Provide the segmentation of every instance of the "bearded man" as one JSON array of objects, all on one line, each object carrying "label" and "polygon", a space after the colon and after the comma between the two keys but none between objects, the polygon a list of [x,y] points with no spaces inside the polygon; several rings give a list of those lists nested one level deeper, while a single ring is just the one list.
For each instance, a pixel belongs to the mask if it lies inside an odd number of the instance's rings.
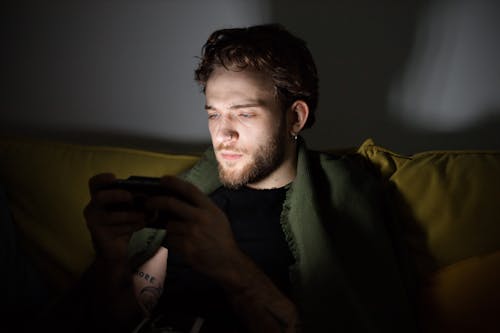
[{"label": "bearded man", "polygon": [[[305,42],[279,25],[271,24],[244,28],[224,29],[213,32],[206,43],[195,76],[205,95],[205,106],[212,145],[194,167],[183,175],[162,177],[161,184],[170,194],[147,197],[142,210],[108,208],[133,204],[132,193],[117,189],[100,190],[116,181],[112,173],[97,175],[90,180],[91,199],[84,212],[96,251],[96,258],[79,285],[79,295],[72,300],[85,314],[79,322],[87,329],[111,331],[178,332],[415,332],[411,286],[405,278],[404,264],[392,229],[393,221],[387,214],[379,180],[364,162],[350,156],[329,155],[308,150],[300,133],[314,124],[318,95],[318,76],[313,58]],[[151,212],[157,212],[154,229],[148,221]]]}]

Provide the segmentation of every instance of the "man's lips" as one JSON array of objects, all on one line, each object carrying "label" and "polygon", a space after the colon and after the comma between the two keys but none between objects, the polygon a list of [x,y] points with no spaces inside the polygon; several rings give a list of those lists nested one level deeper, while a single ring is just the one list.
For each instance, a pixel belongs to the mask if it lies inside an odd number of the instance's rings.
[{"label": "man's lips", "polygon": [[243,156],[243,154],[237,152],[227,151],[221,151],[219,153],[222,158],[226,160],[230,160],[232,161],[237,160]]}]

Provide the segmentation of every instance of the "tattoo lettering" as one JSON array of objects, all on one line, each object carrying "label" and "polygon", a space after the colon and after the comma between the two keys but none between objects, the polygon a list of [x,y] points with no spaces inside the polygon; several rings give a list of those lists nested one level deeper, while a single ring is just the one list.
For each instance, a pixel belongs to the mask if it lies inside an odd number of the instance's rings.
[{"label": "tattoo lettering", "polygon": [[144,312],[147,316],[151,315],[153,310],[158,302],[163,291],[163,288],[161,280],[151,274],[144,271],[136,271],[135,274],[136,296],[138,301]]},{"label": "tattoo lettering", "polygon": [[136,275],[150,283],[154,283],[155,279],[156,281],[155,277],[149,274],[142,271],[138,271],[137,270]]}]

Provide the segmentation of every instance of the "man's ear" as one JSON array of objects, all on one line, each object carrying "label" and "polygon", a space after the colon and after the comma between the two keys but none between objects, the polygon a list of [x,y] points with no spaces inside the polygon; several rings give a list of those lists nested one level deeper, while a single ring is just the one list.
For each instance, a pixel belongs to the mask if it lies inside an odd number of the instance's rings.
[{"label": "man's ear", "polygon": [[306,102],[300,100],[296,100],[292,105],[289,111],[290,113],[290,132],[297,134],[303,129],[305,125],[309,115],[309,108]]}]

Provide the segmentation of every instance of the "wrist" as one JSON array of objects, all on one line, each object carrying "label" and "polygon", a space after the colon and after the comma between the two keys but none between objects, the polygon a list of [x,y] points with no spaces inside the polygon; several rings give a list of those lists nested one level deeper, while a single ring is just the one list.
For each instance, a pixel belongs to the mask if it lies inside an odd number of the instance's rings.
[{"label": "wrist", "polygon": [[219,270],[212,273],[212,278],[218,282],[222,287],[226,294],[235,295],[247,292],[252,289],[255,279],[259,277],[259,275],[264,274],[249,257],[242,253],[235,255],[223,266],[221,265]]},{"label": "wrist", "polygon": [[243,255],[239,260],[229,267],[221,276],[219,282],[228,297],[238,302],[257,302],[264,301],[269,304],[272,302],[279,303],[288,303],[292,304],[290,300],[282,294],[269,277],[247,256]]},{"label": "wrist", "polygon": [[132,284],[132,278],[131,267],[127,259],[111,259],[99,256],[97,256],[94,261],[91,268],[93,284],[106,293],[118,292],[123,289],[126,288]]},{"label": "wrist", "polygon": [[262,271],[249,259],[249,263],[244,264],[243,269],[238,269],[233,272],[227,285],[223,286],[229,301],[233,308],[243,321],[250,332],[300,332],[300,322],[298,310],[293,302],[280,291],[266,274]]}]

